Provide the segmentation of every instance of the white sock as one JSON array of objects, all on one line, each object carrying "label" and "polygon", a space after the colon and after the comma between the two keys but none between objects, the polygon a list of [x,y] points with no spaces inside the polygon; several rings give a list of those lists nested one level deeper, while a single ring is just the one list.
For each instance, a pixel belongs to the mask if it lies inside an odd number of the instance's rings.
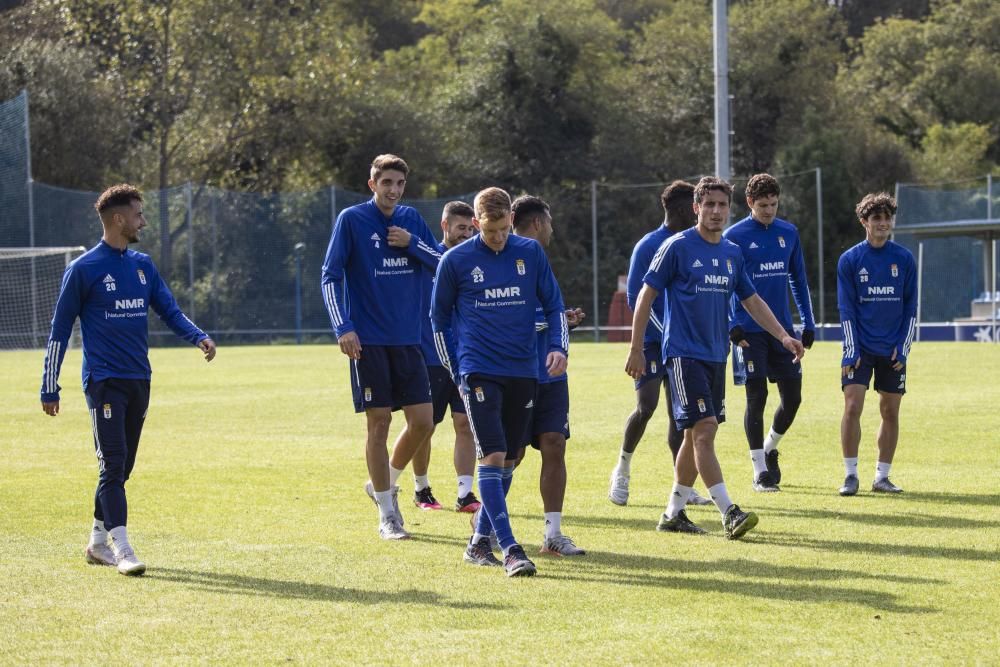
[{"label": "white sock", "polygon": [[89,546],[104,545],[107,543],[109,536],[102,520],[94,519],[90,539]]},{"label": "white sock", "polygon": [[630,463],[634,452],[627,452],[622,448],[617,468],[619,474],[626,475],[626,476],[630,475]]},{"label": "white sock", "polygon": [[730,498],[724,482],[721,482],[707,489],[711,497],[722,515],[724,516],[727,509],[733,504]]},{"label": "white sock", "polygon": [[379,510],[380,516],[383,519],[394,516],[394,510],[392,498],[393,493],[390,487],[390,490],[374,492],[375,500]]},{"label": "white sock", "polygon": [[858,457],[849,458],[845,456],[844,460],[845,472],[847,476],[857,476]]},{"label": "white sock", "polygon": [[876,469],[876,475],[875,473],[876,480],[888,479],[889,473],[891,467],[891,463],[877,462]]},{"label": "white sock", "polygon": [[754,482],[762,472],[766,472],[767,468],[765,458],[765,451],[762,449],[757,449],[753,450],[749,450],[754,472]]},{"label": "white sock", "polygon": [[465,498],[473,490],[473,475],[459,475],[458,478],[458,499]]},{"label": "white sock", "polygon": [[429,485],[428,475],[414,475],[414,491],[420,491],[424,489],[429,488],[430,484]]},{"label": "white sock", "polygon": [[693,490],[693,487],[687,487],[675,482],[673,486],[669,500],[665,512],[668,518],[672,518],[676,517],[678,513],[684,509]]},{"label": "white sock", "polygon": [[764,442],[764,452],[768,453],[776,449],[783,435],[776,432],[772,426]]},{"label": "white sock", "polygon": [[127,549],[131,550],[131,546],[128,540],[126,526],[119,526],[108,531],[112,548],[115,554],[120,554]]},{"label": "white sock", "polygon": [[389,473],[389,483],[390,489],[395,486],[397,486],[398,480],[404,469],[398,469],[394,468],[390,463],[388,467]]},{"label": "white sock", "polygon": [[545,524],[545,538],[547,539],[555,537],[561,534],[561,512],[544,512]]}]

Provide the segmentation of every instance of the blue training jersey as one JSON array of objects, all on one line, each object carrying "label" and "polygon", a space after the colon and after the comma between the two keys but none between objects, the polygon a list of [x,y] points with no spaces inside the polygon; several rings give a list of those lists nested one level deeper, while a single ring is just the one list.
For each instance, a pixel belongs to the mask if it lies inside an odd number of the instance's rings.
[{"label": "blue training jersey", "polygon": [[[630,309],[634,310],[638,294],[642,287],[644,278],[657,251],[666,239],[675,234],[662,223],[657,229],[645,235],[636,245],[633,250],[628,271],[626,297]],[[650,316],[644,335],[644,346],[652,344],[662,345],[663,332],[668,314],[664,312],[665,301],[663,293],[659,292],[656,297],[651,307]]]},{"label": "blue training jersey", "polygon": [[[430,304],[435,277],[435,273],[425,272],[422,282],[422,301],[426,306],[426,313],[421,322],[421,349],[427,366],[444,366],[436,349],[430,317]],[[442,243],[437,243],[436,248],[442,255],[449,249]]]},{"label": "blue training jersey", "polygon": [[896,351],[898,361],[906,364],[916,327],[917,293],[916,266],[910,250],[890,240],[882,248],[874,248],[866,240],[852,247],[842,254],[838,262],[837,294],[843,337],[843,353],[842,366],[856,363],[862,352],[887,357]]},{"label": "blue training jersey", "polygon": [[696,226],[668,238],[659,248],[644,279],[645,284],[659,291],[666,291],[666,306],[669,316],[663,342],[663,360],[673,357],[691,358],[714,363],[725,363],[728,349],[728,314],[730,297],[735,293],[741,300],[751,297],[755,291],[752,283],[745,273],[743,255],[738,246],[723,238],[719,243],[710,243],[702,238]]},{"label": "blue training jersey", "polygon": [[41,390],[41,401],[48,402],[59,400],[58,378],[74,322],[79,316],[82,336],[82,381],[85,390],[89,383],[113,378],[150,380],[151,372],[148,356],[148,308],[152,308],[173,332],[190,343],[195,344],[209,337],[190,321],[182,311],[148,255],[131,250],[117,250],[103,241],[72,262],[65,271],[55,309],[46,351]]},{"label": "blue training jersey", "polygon": [[[386,217],[372,200],[343,210],[338,216],[324,262],[322,274],[322,291],[334,332],[338,338],[355,330],[362,345],[420,345],[421,323],[427,312],[427,303],[422,300],[422,283],[425,271],[433,273],[441,256],[435,239],[423,219],[415,209],[402,205],[396,206],[391,217]],[[388,226],[397,226],[411,233],[409,248],[395,248],[387,243]]]},{"label": "blue training jersey", "polygon": [[[765,226],[751,216],[733,225],[724,232],[723,236],[740,247],[745,261],[747,273],[760,297],[767,303],[778,321],[786,331],[792,331],[793,325],[788,293],[790,287],[804,330],[814,330],[815,326],[803,255],[797,229],[794,225],[780,218],[775,218],[771,224]],[[730,329],[739,325],[745,332],[761,332],[766,331],[746,311],[738,299],[732,298],[731,303],[731,314]]]},{"label": "blue training jersey", "polygon": [[556,350],[568,355],[568,328],[561,294],[542,246],[535,240],[511,235],[500,253],[491,249],[478,235],[445,253],[439,266],[433,290],[431,318],[438,352],[455,379],[460,381],[472,373],[511,377],[538,378],[538,369],[535,313],[538,306],[542,308],[548,328],[546,352]]}]

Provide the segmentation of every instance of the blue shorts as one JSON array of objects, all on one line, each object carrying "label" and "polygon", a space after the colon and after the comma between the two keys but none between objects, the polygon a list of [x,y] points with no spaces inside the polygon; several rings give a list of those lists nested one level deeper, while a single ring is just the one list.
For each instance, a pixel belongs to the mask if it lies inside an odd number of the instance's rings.
[{"label": "blue shorts", "polygon": [[406,406],[431,402],[431,396],[426,365],[419,345],[397,346],[363,345],[360,360],[351,360],[350,366],[352,391],[355,410],[358,414],[369,408],[389,408],[396,409]]},{"label": "blue shorts", "polygon": [[766,378],[772,382],[787,379],[801,378],[802,372],[801,364],[795,362],[795,356],[783,347],[780,341],[766,332],[746,332],[745,337],[750,346],[743,348],[733,343],[733,371],[734,383],[738,385],[745,384],[747,379]]},{"label": "blue shorts", "polygon": [[660,343],[649,343],[644,346],[643,351],[645,358],[645,374],[635,381],[635,389],[637,390],[649,382],[654,381],[661,381],[665,376],[665,365],[662,361],[662,347]]},{"label": "blue shorts", "polygon": [[683,357],[667,358],[667,369],[675,424],[677,429],[688,429],[702,419],[715,417],[719,423],[725,422],[725,363],[714,363]]},{"label": "blue shorts", "polygon": [[896,363],[887,356],[878,356],[862,352],[860,366],[856,368],[849,369],[848,374],[841,376],[842,388],[848,385],[859,384],[868,388],[873,374],[875,379],[874,385],[875,391],[905,395],[906,367],[898,371],[891,367]]},{"label": "blue shorts", "polygon": [[446,411],[450,407],[453,416],[457,414],[465,414],[466,410],[457,386],[455,385],[451,375],[443,366],[434,365],[427,367],[429,381],[431,390],[433,409],[433,420],[436,425],[443,421]]},{"label": "blue shorts", "polygon": [[568,416],[569,404],[568,381],[564,379],[559,381],[548,383],[539,383],[536,390],[531,428],[527,434],[530,438],[527,443],[538,450],[541,435],[545,433],[561,433],[568,441],[570,434]]},{"label": "blue shorts", "polygon": [[474,374],[464,377],[462,392],[479,459],[496,452],[505,452],[507,460],[514,460],[523,446],[531,422],[537,381],[533,378],[521,378]]}]

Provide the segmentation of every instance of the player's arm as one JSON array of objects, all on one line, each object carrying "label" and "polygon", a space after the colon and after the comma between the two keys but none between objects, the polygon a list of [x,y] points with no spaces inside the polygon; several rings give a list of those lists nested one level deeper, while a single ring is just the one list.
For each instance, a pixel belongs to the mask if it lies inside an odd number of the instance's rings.
[{"label": "player's arm", "polygon": [[658,295],[659,291],[647,283],[640,289],[633,314],[630,348],[626,363],[625,372],[635,379],[639,379],[645,372],[645,357],[643,351],[644,333],[648,324],[653,303]]},{"label": "player's arm", "polygon": [[789,277],[789,284],[795,304],[798,310],[803,327],[802,340],[804,347],[811,348],[815,338],[815,322],[811,302],[811,295],[808,285],[804,258],[799,238],[797,234],[795,242],[790,258]]},{"label": "player's arm", "polygon": [[569,330],[564,303],[559,287],[543,249],[538,245],[537,250],[539,266],[538,281],[538,295],[548,327],[549,337],[549,348],[546,360],[546,367],[550,376],[555,377],[559,376],[566,372],[569,342]]},{"label": "player's arm", "polygon": [[903,313],[898,340],[893,357],[896,362],[896,370],[900,370],[905,367],[916,330],[916,315],[918,299],[917,288],[916,271],[912,261],[906,263],[903,286]]},{"label": "player's arm", "polygon": [[774,337],[780,341],[783,347],[794,354],[796,361],[800,360],[804,354],[803,344],[788,333],[777,320],[767,303],[756,293],[753,293],[740,301],[743,307],[758,324]]},{"label": "player's arm", "polygon": [[418,216],[416,222],[416,232],[411,232],[401,227],[394,226],[389,227],[387,233],[387,242],[392,246],[404,249],[412,256],[419,261],[432,272],[436,270],[442,254],[436,249],[437,242],[424,220]]},{"label": "player's arm", "polygon": [[68,341],[75,321],[81,311],[85,287],[82,280],[81,272],[76,265],[70,265],[64,274],[52,321],[50,335],[46,346],[40,395],[43,412],[54,417],[59,413],[60,398],[59,393],[61,389],[58,380]]},{"label": "player's arm", "polygon": [[161,319],[177,336],[190,343],[196,345],[203,351],[206,361],[210,361],[215,358],[216,349],[214,341],[203,331],[199,328],[183,313],[166,283],[155,268],[150,265],[149,270],[152,274],[151,306]]},{"label": "player's arm", "polygon": [[837,284],[838,306],[842,330],[842,376],[846,376],[850,368],[856,368],[860,363],[861,353],[857,338],[858,333],[857,324],[857,311],[858,297],[854,277],[853,265],[848,259],[846,255],[842,255],[838,262],[837,277]]},{"label": "player's arm", "polygon": [[360,359],[361,346],[352,321],[350,320],[344,286],[344,272],[349,260],[352,243],[352,236],[347,216],[342,212],[337,221],[330,241],[322,269],[321,286],[324,300],[331,322],[332,327],[342,352],[351,359]]},{"label": "player's arm", "polygon": [[[626,297],[629,308],[634,312],[639,294],[644,285],[643,279],[649,268],[652,257],[650,252],[641,241],[634,248],[630,262],[626,286]],[[651,309],[650,318],[654,327],[663,335],[663,324],[656,312]]]},{"label": "player's arm", "polygon": [[453,334],[452,325],[455,306],[457,301],[457,282],[451,262],[443,261],[438,266],[431,297],[431,306],[430,317],[435,347],[442,364],[451,375],[456,385],[460,385],[457,350]]}]

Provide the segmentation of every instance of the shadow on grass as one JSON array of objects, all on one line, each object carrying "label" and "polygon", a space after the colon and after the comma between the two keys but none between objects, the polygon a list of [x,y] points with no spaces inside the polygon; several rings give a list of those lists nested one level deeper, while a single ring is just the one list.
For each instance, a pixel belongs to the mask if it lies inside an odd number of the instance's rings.
[{"label": "shadow on grass", "polygon": [[157,568],[145,574],[145,578],[187,585],[202,591],[231,594],[320,601],[371,604],[412,604],[440,606],[461,609],[488,611],[504,611],[510,607],[488,603],[474,603],[450,599],[436,592],[412,589],[399,591],[373,591],[314,583],[254,577],[216,572],[205,572],[166,568]]},{"label": "shadow on grass", "polygon": [[[929,491],[920,491],[908,490],[901,494],[876,494],[864,491],[866,487],[862,487],[862,491],[856,497],[843,499],[845,503],[855,502],[866,499],[876,499],[880,502],[917,502],[938,504],[978,505],[992,507],[1000,506],[1000,494],[992,493],[972,494]],[[812,495],[836,498],[839,480],[835,480],[829,487],[824,487],[789,485],[782,485],[782,490],[795,495]]]},{"label": "shadow on grass", "polygon": [[829,520],[841,520],[877,526],[906,527],[940,529],[967,529],[1000,528],[1000,521],[993,521],[952,516],[945,517],[923,514],[905,513],[881,513],[855,512],[845,505],[844,510],[812,509],[772,509],[764,510],[760,513],[769,516],[784,516],[798,518]]},{"label": "shadow on grass", "polygon": [[916,557],[947,560],[983,561],[996,562],[998,553],[994,550],[982,550],[931,545],[904,544],[873,542],[861,542],[842,540],[821,540],[790,533],[760,533],[754,535],[754,542],[779,546],[806,548],[827,552],[852,552],[893,557]]}]

